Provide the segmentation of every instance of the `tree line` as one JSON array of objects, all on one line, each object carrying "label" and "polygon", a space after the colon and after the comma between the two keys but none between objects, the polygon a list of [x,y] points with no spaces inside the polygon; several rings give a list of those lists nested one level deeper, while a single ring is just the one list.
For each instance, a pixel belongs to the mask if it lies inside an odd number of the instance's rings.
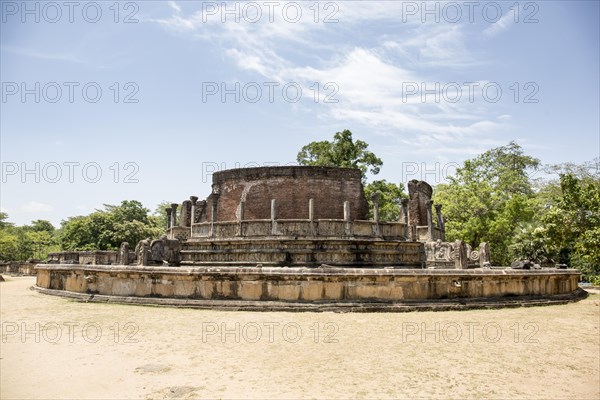
[{"label": "tree line", "polygon": [[[490,243],[492,265],[509,265],[513,260],[526,259],[548,266],[564,264],[582,271],[586,279],[600,281],[600,180],[599,159],[580,165],[569,163],[554,165],[542,165],[540,160],[526,154],[516,142],[489,150],[474,158],[465,161],[447,181],[434,186],[434,202],[442,204],[446,222],[446,237],[449,242],[460,238],[475,248],[482,242]],[[15,226],[7,221],[7,213],[0,213],[0,257],[4,260],[44,259],[49,252],[63,250],[116,250],[124,240],[132,244],[146,238],[156,238],[165,231],[164,206],[169,202],[164,202],[152,213],[137,200],[125,200],[119,205],[109,205],[86,216],[71,217],[63,221],[58,230],[47,221],[37,220],[26,226]],[[379,208],[380,221],[397,221],[400,215],[400,199],[407,197],[404,184],[378,180],[367,181],[367,174],[378,175],[384,162],[368,149],[368,144],[361,140],[354,140],[349,129],[336,133],[331,141],[326,140],[309,143],[298,152],[297,161],[300,165],[327,166],[357,168],[362,172],[365,195],[370,203],[372,193],[380,193]],[[535,178],[540,173],[551,178]]]}]

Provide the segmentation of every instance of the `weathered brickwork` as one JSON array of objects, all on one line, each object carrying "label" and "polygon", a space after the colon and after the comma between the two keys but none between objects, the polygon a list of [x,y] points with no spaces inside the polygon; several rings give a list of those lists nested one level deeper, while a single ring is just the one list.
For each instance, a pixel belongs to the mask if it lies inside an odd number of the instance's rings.
[{"label": "weathered brickwork", "polygon": [[348,201],[350,205],[350,220],[366,220],[368,216],[368,204],[364,194],[359,170],[321,167],[291,166],[289,167],[270,167],[237,169],[218,172],[213,175],[213,193],[208,197],[205,215],[200,220],[210,222],[215,198],[217,205],[216,221],[234,221],[240,218],[241,209],[240,202],[245,201],[244,220],[271,219],[271,200],[276,199],[276,218],[281,219],[309,219],[309,200],[313,198],[314,206],[313,219],[344,219],[343,202]]}]

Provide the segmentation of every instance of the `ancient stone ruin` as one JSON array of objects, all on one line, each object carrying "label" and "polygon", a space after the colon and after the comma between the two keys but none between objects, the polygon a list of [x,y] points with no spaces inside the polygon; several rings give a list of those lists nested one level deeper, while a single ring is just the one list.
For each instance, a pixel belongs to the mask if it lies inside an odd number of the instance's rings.
[{"label": "ancient stone ruin", "polygon": [[397,302],[466,298],[480,299],[513,296],[575,296],[579,272],[571,270],[509,270],[490,267],[490,247],[484,242],[475,250],[462,241],[445,242],[445,222],[441,205],[432,203],[432,187],[422,180],[408,182],[409,198],[402,200],[399,221],[380,221],[379,216],[379,194],[373,195],[371,211],[364,193],[359,169],[295,166],[224,170],[213,174],[212,192],[203,201],[195,196],[166,208],[165,233],[160,239],[139,241],[133,249],[125,242],[118,252],[77,252],[52,254],[50,263],[38,265],[37,289],[54,294],[93,294],[95,299],[139,298],[142,303],[153,302],[152,298],[161,298],[160,304],[179,304],[177,299],[187,299],[185,304],[201,307],[241,307],[230,300],[260,302],[259,309],[273,301],[317,304],[336,302],[343,304],[377,303],[377,308],[388,302],[395,308]]},{"label": "ancient stone ruin", "polygon": [[[166,210],[167,237],[148,245],[143,255],[136,254],[139,265],[240,266],[299,266],[316,267],[324,264],[344,267],[403,267],[408,268],[439,267],[464,268],[489,262],[489,251],[483,253],[483,257],[462,242],[445,243],[444,219],[439,204],[434,206],[431,200],[432,187],[424,181],[412,181],[408,184],[409,198],[402,202],[400,219],[396,221],[379,221],[377,194],[373,199],[372,219],[368,219],[369,209],[362,187],[360,170],[354,169],[315,167],[238,168],[213,174],[212,192],[203,202],[193,195],[180,205],[174,204]],[[151,249],[159,246],[165,250],[181,246],[181,252],[170,250],[168,257]]]}]

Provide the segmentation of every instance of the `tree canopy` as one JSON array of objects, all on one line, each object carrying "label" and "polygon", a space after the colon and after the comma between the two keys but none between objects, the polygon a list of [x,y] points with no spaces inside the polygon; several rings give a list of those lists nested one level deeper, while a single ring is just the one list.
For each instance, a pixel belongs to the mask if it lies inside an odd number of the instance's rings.
[{"label": "tree canopy", "polygon": [[62,223],[62,232],[59,240],[62,248],[66,250],[89,250],[93,249],[104,250],[117,250],[122,242],[127,242],[131,244],[137,244],[140,240],[150,237],[158,237],[162,231],[157,224],[157,219],[150,218],[149,211],[139,201],[131,200],[124,200],[119,206],[109,205],[104,205],[104,210],[98,210],[86,216],[72,217]]},{"label": "tree canopy", "polygon": [[508,251],[511,240],[518,227],[530,222],[534,216],[532,204],[534,194],[529,176],[531,172],[539,169],[540,161],[524,154],[522,148],[512,141],[509,145],[492,149],[473,159],[465,161],[462,167],[457,168],[455,176],[449,178],[449,183],[437,185],[434,192],[435,201],[442,204],[446,220],[446,236],[448,240],[462,239],[474,247],[483,242],[489,243],[492,249],[492,262],[496,265],[505,265],[511,261]]},{"label": "tree canopy", "polygon": [[384,162],[372,152],[368,150],[368,144],[361,140],[354,140],[350,130],[335,133],[332,141],[316,141],[302,147],[297,156],[297,160],[300,165],[325,166],[347,168],[357,168],[361,170],[365,194],[370,207],[370,211],[372,215],[372,203],[371,196],[376,192],[381,192],[379,203],[379,216],[382,221],[394,221],[398,219],[400,207],[400,198],[405,197],[403,184],[398,185],[382,180],[377,180],[366,184],[366,176],[367,172],[377,176]]},{"label": "tree canopy", "polygon": [[364,177],[367,171],[375,175],[378,174],[383,163],[375,154],[368,150],[368,144],[361,140],[354,141],[350,130],[345,130],[341,132],[336,132],[332,141],[316,141],[302,147],[297,156],[297,161],[300,165],[323,166],[350,168],[356,168],[360,169]]}]

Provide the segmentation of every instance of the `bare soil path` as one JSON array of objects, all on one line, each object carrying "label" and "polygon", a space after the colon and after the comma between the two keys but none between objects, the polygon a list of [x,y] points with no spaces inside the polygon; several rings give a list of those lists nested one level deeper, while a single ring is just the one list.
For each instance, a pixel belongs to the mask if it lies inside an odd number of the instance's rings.
[{"label": "bare soil path", "polygon": [[35,277],[5,277],[6,281],[0,284],[0,315],[2,326],[0,357],[0,399],[62,399],[289,398],[417,398],[456,399],[471,398],[504,399],[600,399],[600,296],[595,294],[580,302],[566,305],[512,309],[445,312],[347,314],[323,313],[264,313],[219,311],[82,303],[40,294],[31,290]]}]

